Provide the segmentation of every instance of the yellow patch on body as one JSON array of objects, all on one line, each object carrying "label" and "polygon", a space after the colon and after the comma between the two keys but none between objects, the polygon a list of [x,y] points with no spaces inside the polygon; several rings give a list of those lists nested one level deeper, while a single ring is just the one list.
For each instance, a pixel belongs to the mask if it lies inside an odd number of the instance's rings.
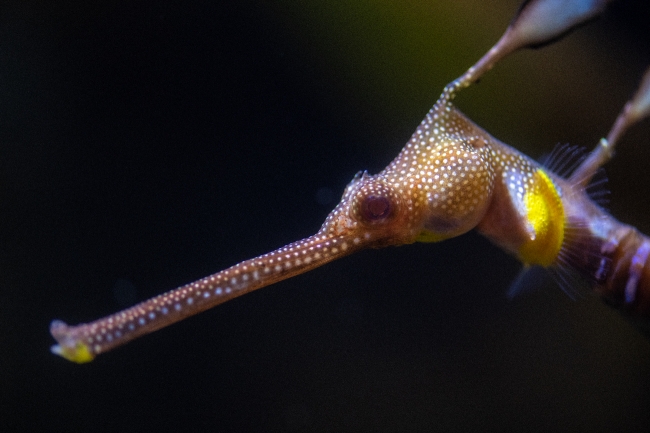
[{"label": "yellow patch on body", "polygon": [[416,242],[424,242],[428,243],[433,242],[439,242],[447,239],[451,236],[446,236],[429,231],[422,231],[418,236],[416,239]]},{"label": "yellow patch on body", "polygon": [[533,176],[532,187],[528,188],[524,196],[527,222],[532,230],[530,239],[523,244],[519,251],[519,256],[524,263],[534,265],[549,266],[554,263],[560,251],[564,238],[565,216],[561,198],[558,193],[557,189],[547,174],[539,168]]}]

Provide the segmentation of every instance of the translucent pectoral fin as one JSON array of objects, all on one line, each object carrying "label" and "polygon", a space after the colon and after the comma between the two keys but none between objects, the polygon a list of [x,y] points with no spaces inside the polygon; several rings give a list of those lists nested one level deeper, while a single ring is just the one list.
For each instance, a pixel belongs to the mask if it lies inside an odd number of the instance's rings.
[{"label": "translucent pectoral fin", "polygon": [[548,281],[548,273],[544,268],[537,266],[525,265],[520,271],[509,287],[506,295],[509,300],[513,300],[516,297],[531,293],[542,288]]}]

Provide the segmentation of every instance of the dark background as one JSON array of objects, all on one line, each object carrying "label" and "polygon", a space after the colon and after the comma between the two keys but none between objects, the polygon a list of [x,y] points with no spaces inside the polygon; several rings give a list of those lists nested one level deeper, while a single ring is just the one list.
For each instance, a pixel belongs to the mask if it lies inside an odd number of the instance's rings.
[{"label": "dark background", "polygon": [[[474,233],[438,245],[424,244],[364,252],[236,300],[137,341],[79,367],[49,353],[49,322],[56,317],[72,324],[89,321],[315,232],[356,171],[379,172],[399,151],[444,86],[478,59],[503,32],[519,2],[378,0],[358,1],[74,1],[44,2],[5,0],[0,8],[0,431],[465,431],[469,428],[529,431],[647,431],[650,426],[650,340],[593,295],[572,302],[553,282],[508,302],[505,294],[521,265]],[[592,147],[606,133],[650,61],[647,4],[621,1],[606,16],[556,45],[510,57],[458,99],[458,105],[481,126],[535,158],[564,142]],[[647,121],[627,134],[609,170],[612,214],[648,233],[650,125]]]}]

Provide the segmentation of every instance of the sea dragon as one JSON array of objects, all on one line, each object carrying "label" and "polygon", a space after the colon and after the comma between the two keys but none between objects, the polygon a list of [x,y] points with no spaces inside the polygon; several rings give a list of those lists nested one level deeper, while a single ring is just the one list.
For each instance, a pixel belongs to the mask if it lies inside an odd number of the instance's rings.
[{"label": "sea dragon", "polygon": [[[589,195],[588,186],[603,164],[612,157],[616,143],[625,130],[650,113],[650,70],[646,73],[638,92],[625,106],[608,135],[569,173],[554,171],[551,164],[543,165],[493,137],[461,113],[452,102],[457,93],[475,82],[501,59],[520,48],[539,46],[556,40],[575,27],[601,13],[609,0],[526,0],[502,37],[478,62],[459,78],[449,83],[399,154],[384,170],[375,175],[359,172],[346,187],[340,202],[328,216],[319,231],[315,234],[140,303],[132,307],[87,324],[70,326],[59,320],[52,321],[50,331],[58,343],[51,348],[52,352],[74,362],[83,363],[132,340],[247,293],[308,271],[363,249],[423,242],[436,242],[458,236],[474,229],[517,258],[526,266],[540,266],[552,270],[565,287],[577,275],[608,302],[631,314],[650,316],[650,239],[631,226],[619,222],[600,207]],[[565,163],[577,152],[571,148],[558,158]]]}]

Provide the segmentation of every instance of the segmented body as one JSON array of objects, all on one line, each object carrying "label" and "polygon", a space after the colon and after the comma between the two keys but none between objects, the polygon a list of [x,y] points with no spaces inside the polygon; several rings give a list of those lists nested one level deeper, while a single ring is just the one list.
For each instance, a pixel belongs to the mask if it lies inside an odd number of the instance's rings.
[{"label": "segmented body", "polygon": [[645,316],[650,316],[650,268],[649,264],[650,248],[650,239],[633,227],[614,220],[610,216],[605,216],[603,221],[595,221],[593,225],[603,225],[592,233],[597,245],[600,245],[600,252],[603,258],[610,262],[606,268],[599,268],[594,275],[596,281],[595,290],[616,306],[633,313]]}]

